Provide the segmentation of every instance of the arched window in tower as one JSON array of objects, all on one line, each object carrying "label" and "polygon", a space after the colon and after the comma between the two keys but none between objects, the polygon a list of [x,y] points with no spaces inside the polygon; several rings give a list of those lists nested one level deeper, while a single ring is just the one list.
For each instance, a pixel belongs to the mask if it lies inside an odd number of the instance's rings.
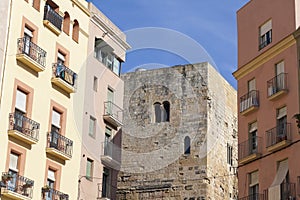
[{"label": "arched window in tower", "polygon": [[72,35],[72,39],[77,42],[79,41],[79,24],[77,20],[74,20],[73,29]]},{"label": "arched window in tower", "polygon": [[66,12],[64,13],[63,28],[63,32],[67,34],[68,35],[69,35],[70,23],[70,16],[68,12]]},{"label": "arched window in tower", "polygon": [[157,103],[154,103],[154,107],[155,117],[154,115],[155,119],[154,121],[157,123],[161,122],[161,104],[159,102],[155,102]]},{"label": "arched window in tower", "polygon": [[190,137],[188,136],[187,135],[184,139],[184,154],[186,155],[190,154]]},{"label": "arched window in tower", "polygon": [[162,109],[162,113],[161,111],[162,115],[162,121],[165,122],[169,122],[170,120],[170,103],[168,101],[164,101],[163,104]]}]

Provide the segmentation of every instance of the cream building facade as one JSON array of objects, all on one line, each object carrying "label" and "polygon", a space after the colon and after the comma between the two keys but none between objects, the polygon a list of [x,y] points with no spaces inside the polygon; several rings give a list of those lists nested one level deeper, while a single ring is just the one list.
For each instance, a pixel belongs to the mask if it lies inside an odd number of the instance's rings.
[{"label": "cream building facade", "polygon": [[[82,119],[82,133],[81,162],[79,182],[80,195],[79,199],[116,199],[116,184],[117,175],[120,163],[120,153],[119,149],[121,136],[121,128],[123,124],[123,96],[124,84],[120,77],[121,63],[125,61],[125,53],[129,46],[126,42],[126,35],[117,27],[100,11],[92,4],[89,3],[89,10],[91,14],[89,25],[88,55],[83,74],[85,75],[85,83],[78,86],[84,93],[84,105],[82,114],[77,115]],[[76,100],[80,99],[80,93],[76,93]]]},{"label": "cream building facade", "polygon": [[[81,90],[76,90],[77,85],[84,81],[84,77],[79,72],[85,65],[87,48],[90,13],[88,9],[88,3],[83,0],[10,0],[4,3],[9,8],[6,29],[1,29],[1,37],[5,32],[7,45],[6,54],[2,54],[2,41],[1,45],[1,62],[3,82],[1,86],[3,89],[1,99],[0,147],[1,195],[1,199],[77,199],[78,173],[80,169],[81,145],[81,129],[82,125],[75,120],[74,114],[83,109],[83,101],[74,107],[74,94],[82,92]],[[5,17],[6,13],[0,15]]]}]

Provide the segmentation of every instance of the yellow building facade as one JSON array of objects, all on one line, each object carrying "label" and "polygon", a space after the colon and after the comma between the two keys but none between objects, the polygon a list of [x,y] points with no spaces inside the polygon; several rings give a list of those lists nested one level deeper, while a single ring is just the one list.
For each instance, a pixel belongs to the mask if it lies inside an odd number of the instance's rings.
[{"label": "yellow building facade", "polygon": [[88,9],[88,2],[81,0],[5,0],[8,10],[7,24],[3,30],[5,38],[0,39],[7,41],[7,48],[2,60],[1,105],[0,114],[1,118],[0,127],[0,143],[1,199],[77,199],[78,173],[80,169],[81,145],[81,123],[75,120],[75,115],[83,106],[83,100],[76,101],[79,105],[74,105],[74,95],[83,92],[83,90],[77,90],[77,85],[85,81],[84,75],[81,80],[80,70],[84,68],[87,55],[90,13]]}]

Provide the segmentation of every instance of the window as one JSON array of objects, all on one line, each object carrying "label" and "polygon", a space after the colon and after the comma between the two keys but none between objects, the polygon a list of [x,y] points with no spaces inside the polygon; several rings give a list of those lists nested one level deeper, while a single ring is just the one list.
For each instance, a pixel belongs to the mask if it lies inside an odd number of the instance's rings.
[{"label": "window", "polygon": [[276,137],[277,142],[279,142],[283,140],[286,140],[287,138],[287,108],[285,107],[283,107],[277,110],[277,139]]},{"label": "window", "polygon": [[24,53],[30,56],[30,49],[33,36],[33,32],[29,27],[25,26],[24,29]]},{"label": "window", "polygon": [[38,11],[40,11],[40,0],[33,0],[33,5],[32,3],[33,8],[34,8]]},{"label": "window", "polygon": [[112,129],[110,127],[106,126],[105,128],[105,132],[104,147],[104,155],[108,155],[111,156],[112,152],[111,146],[109,142],[110,142],[110,140],[112,133]]},{"label": "window", "polygon": [[170,103],[168,101],[164,101],[163,104],[159,103],[160,102],[155,102],[153,106],[154,106],[154,110],[155,116],[154,114],[155,120],[153,120],[157,123],[164,122],[169,122],[170,120]]},{"label": "window", "polygon": [[233,164],[233,158],[232,160],[233,152],[233,147],[227,143],[227,163],[232,166]]},{"label": "window", "polygon": [[77,20],[74,20],[73,28],[72,37],[73,40],[78,43],[79,39],[79,31],[80,27],[79,29],[79,24]]},{"label": "window", "polygon": [[63,26],[63,32],[67,34],[68,35],[69,35],[70,23],[70,16],[68,12],[66,12],[64,13]]},{"label": "window", "polygon": [[249,81],[248,82],[248,92],[250,92],[254,90],[256,90],[256,81],[257,80],[253,79]]},{"label": "window", "polygon": [[114,91],[110,88],[108,88],[107,93],[107,103],[108,101],[107,107],[107,111],[105,111],[109,114],[113,115],[113,111],[114,95]]},{"label": "window", "polygon": [[249,174],[249,194],[251,198],[251,200],[258,200],[259,198],[260,197],[255,195],[259,193],[259,184],[258,175],[258,171],[256,171]]},{"label": "window", "polygon": [[254,123],[249,124],[249,154],[257,153],[258,142],[257,139],[257,122],[252,122]]},{"label": "window", "polygon": [[[52,170],[53,169],[48,169],[47,184],[51,189],[54,189],[55,188],[55,184],[56,178],[55,180],[56,175],[56,171]],[[54,196],[53,192],[48,192],[48,194],[46,196],[46,200],[50,200],[53,199],[53,194]]]},{"label": "window", "polygon": [[23,115],[27,114],[26,113],[27,107],[27,93],[24,92],[18,88],[16,92],[16,97],[15,112],[17,112]]},{"label": "window", "polygon": [[286,87],[284,68],[284,61],[282,61],[280,62],[275,65],[276,79],[276,89],[277,87],[276,91],[279,91],[285,89]]},{"label": "window", "polygon": [[260,50],[272,42],[272,20],[270,20],[268,21],[261,26],[259,28],[259,50]]},{"label": "window", "polygon": [[97,92],[98,86],[98,79],[95,75],[93,81],[93,90]]},{"label": "window", "polygon": [[51,128],[51,132],[53,132],[60,133],[61,125],[61,113],[53,109],[52,112],[52,119]]},{"label": "window", "polygon": [[186,155],[190,154],[190,137],[188,136],[187,135],[184,139],[184,154]]},{"label": "window", "polygon": [[110,170],[107,168],[103,168],[102,186],[102,197],[108,197],[109,199],[110,195]]},{"label": "window", "polygon": [[17,184],[17,176],[19,172],[19,169],[20,155],[19,155],[15,153],[11,152],[10,154],[9,165],[9,169],[8,173],[12,175],[12,179],[6,184],[8,184],[7,188],[12,191],[14,191],[16,190],[18,185]]},{"label": "window", "polygon": [[89,136],[90,136],[94,138],[95,138],[96,126],[96,119],[94,117],[90,116],[89,123]]},{"label": "window", "polygon": [[93,162],[94,164],[93,160],[92,160],[88,158],[87,157],[86,170],[86,177],[87,179],[92,181],[93,173]]},{"label": "window", "polygon": [[113,52],[114,51],[112,47],[100,38],[95,38],[94,53],[95,58],[101,62],[108,68],[112,71],[117,75],[120,76],[121,62]]},{"label": "window", "polygon": [[60,64],[64,65],[66,60],[66,55],[60,51],[58,51],[57,56],[57,63]]}]

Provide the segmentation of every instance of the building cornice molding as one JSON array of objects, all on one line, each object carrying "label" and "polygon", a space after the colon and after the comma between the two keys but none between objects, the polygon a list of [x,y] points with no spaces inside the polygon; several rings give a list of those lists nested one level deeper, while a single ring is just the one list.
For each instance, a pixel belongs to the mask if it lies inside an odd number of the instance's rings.
[{"label": "building cornice molding", "polygon": [[72,2],[73,3],[80,9],[89,17],[91,16],[89,9],[87,8],[81,3],[77,0],[71,0]]},{"label": "building cornice molding", "polygon": [[273,46],[269,49],[258,56],[243,66],[242,66],[237,70],[234,73],[233,71],[233,76],[238,80],[242,78],[259,67],[263,64],[270,60],[272,58],[279,54],[288,48],[296,43],[296,41],[293,35],[294,34],[291,34]]}]

